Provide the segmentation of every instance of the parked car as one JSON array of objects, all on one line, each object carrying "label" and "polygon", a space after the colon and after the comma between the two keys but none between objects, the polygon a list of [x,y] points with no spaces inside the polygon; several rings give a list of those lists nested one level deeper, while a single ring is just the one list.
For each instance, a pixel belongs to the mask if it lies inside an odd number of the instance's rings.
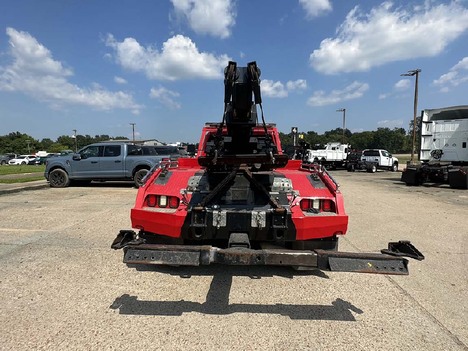
[{"label": "parked car", "polygon": [[7,153],[3,155],[0,155],[0,165],[4,165],[9,164],[9,161],[15,158],[17,158],[18,155],[13,153]]},{"label": "parked car", "polygon": [[142,186],[144,178],[151,168],[157,165],[165,158],[169,158],[169,155],[158,155],[153,146],[144,146],[122,142],[106,142],[92,144],[78,151],[78,153],[68,155],[49,158],[46,163],[46,167],[44,175],[49,182],[50,186],[58,188],[69,186],[72,181],[88,182],[94,180],[106,181],[107,180],[133,180],[137,187]]},{"label": "parked car", "polygon": [[35,165],[41,165],[46,164],[47,160],[52,157],[56,157],[61,155],[57,153],[49,153],[49,154],[45,156],[37,157],[34,162]]},{"label": "parked car", "polygon": [[5,165],[9,163],[10,159],[7,155],[0,155],[0,165]]},{"label": "parked car", "polygon": [[37,156],[33,155],[20,155],[15,158],[10,160],[9,163],[11,165],[25,165],[30,164],[31,161],[33,164]]}]

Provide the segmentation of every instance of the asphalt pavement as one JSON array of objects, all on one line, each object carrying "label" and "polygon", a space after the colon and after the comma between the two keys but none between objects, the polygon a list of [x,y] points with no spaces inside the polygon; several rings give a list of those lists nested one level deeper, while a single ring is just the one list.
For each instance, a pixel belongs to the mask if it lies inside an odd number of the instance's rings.
[{"label": "asphalt pavement", "polygon": [[[351,252],[376,252],[390,241],[409,240],[426,256],[424,261],[410,261],[410,276],[391,276],[334,272],[298,272],[286,267],[247,267],[225,266],[190,267],[129,267],[122,263],[123,252],[112,250],[110,245],[120,229],[131,229],[130,213],[137,191],[132,184],[104,182],[84,187],[50,188],[0,195],[2,222],[0,229],[0,336],[0,350],[118,350],[122,349],[169,350],[422,350],[468,350],[468,308],[466,296],[468,289],[466,238],[468,199],[467,192],[443,187],[407,187],[399,181],[399,175],[393,172],[376,173],[336,171],[332,175],[341,185],[347,213],[350,217],[348,234],[340,239],[340,250]],[[17,184],[25,190],[36,184]]]}]

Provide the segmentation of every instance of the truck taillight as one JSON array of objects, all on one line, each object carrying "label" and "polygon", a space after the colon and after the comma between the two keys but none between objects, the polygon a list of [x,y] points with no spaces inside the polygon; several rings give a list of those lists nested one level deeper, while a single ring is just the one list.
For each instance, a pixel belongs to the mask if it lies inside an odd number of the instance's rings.
[{"label": "truck taillight", "polygon": [[312,209],[319,210],[320,208],[320,200],[318,199],[302,199],[300,203],[300,206],[303,211],[308,211],[306,210]]},{"label": "truck taillight", "polygon": [[173,209],[178,208],[180,202],[179,198],[175,196],[157,195],[148,195],[146,198],[146,203],[148,207],[168,208],[166,207],[168,207]]},{"label": "truck taillight", "polygon": [[335,205],[333,201],[329,199],[302,199],[300,202],[300,207],[302,211],[307,212],[335,212]]},{"label": "truck taillight", "polygon": [[300,207],[302,211],[306,211],[311,208],[311,200],[309,199],[302,199],[300,202]]},{"label": "truck taillight", "polygon": [[321,201],[321,208],[323,212],[334,212],[334,203],[330,200],[329,200],[326,199]]},{"label": "truck taillight", "polygon": [[157,199],[156,195],[148,195],[146,198],[146,200],[147,206],[151,207],[155,207],[157,203]]},{"label": "truck taillight", "polygon": [[169,207],[172,208],[178,208],[179,204],[179,198],[174,196],[170,196],[169,199]]}]

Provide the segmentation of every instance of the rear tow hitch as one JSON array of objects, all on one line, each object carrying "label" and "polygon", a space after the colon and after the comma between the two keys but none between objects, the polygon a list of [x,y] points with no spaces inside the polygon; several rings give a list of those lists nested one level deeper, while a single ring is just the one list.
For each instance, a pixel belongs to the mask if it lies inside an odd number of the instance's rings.
[{"label": "rear tow hitch", "polygon": [[129,264],[145,264],[195,266],[215,264],[239,265],[286,266],[315,268],[324,271],[372,273],[398,275],[408,275],[408,260],[404,256],[421,260],[425,257],[408,241],[401,241],[397,243],[389,243],[389,248],[379,253],[344,252],[318,249],[312,250],[293,250],[282,248],[251,249],[248,237],[242,233],[232,233],[230,240],[231,247],[221,248],[208,245],[173,245],[148,243],[136,233],[130,230],[122,230],[111,245],[112,249],[123,249],[124,253],[123,262]]},{"label": "rear tow hitch", "polygon": [[395,256],[412,258],[420,261],[425,258],[423,254],[409,241],[400,240],[402,241],[388,243],[388,249],[381,249],[381,253],[390,255]]}]

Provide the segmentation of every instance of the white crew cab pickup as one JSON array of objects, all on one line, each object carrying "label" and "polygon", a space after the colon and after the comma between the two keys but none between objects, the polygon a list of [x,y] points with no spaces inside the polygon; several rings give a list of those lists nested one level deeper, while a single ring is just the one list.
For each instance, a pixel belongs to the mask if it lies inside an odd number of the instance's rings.
[{"label": "white crew cab pickup", "polygon": [[368,165],[373,165],[372,171],[374,172],[378,169],[385,169],[393,171],[398,171],[398,158],[392,156],[387,150],[379,149],[366,149],[362,151],[361,161]]}]

